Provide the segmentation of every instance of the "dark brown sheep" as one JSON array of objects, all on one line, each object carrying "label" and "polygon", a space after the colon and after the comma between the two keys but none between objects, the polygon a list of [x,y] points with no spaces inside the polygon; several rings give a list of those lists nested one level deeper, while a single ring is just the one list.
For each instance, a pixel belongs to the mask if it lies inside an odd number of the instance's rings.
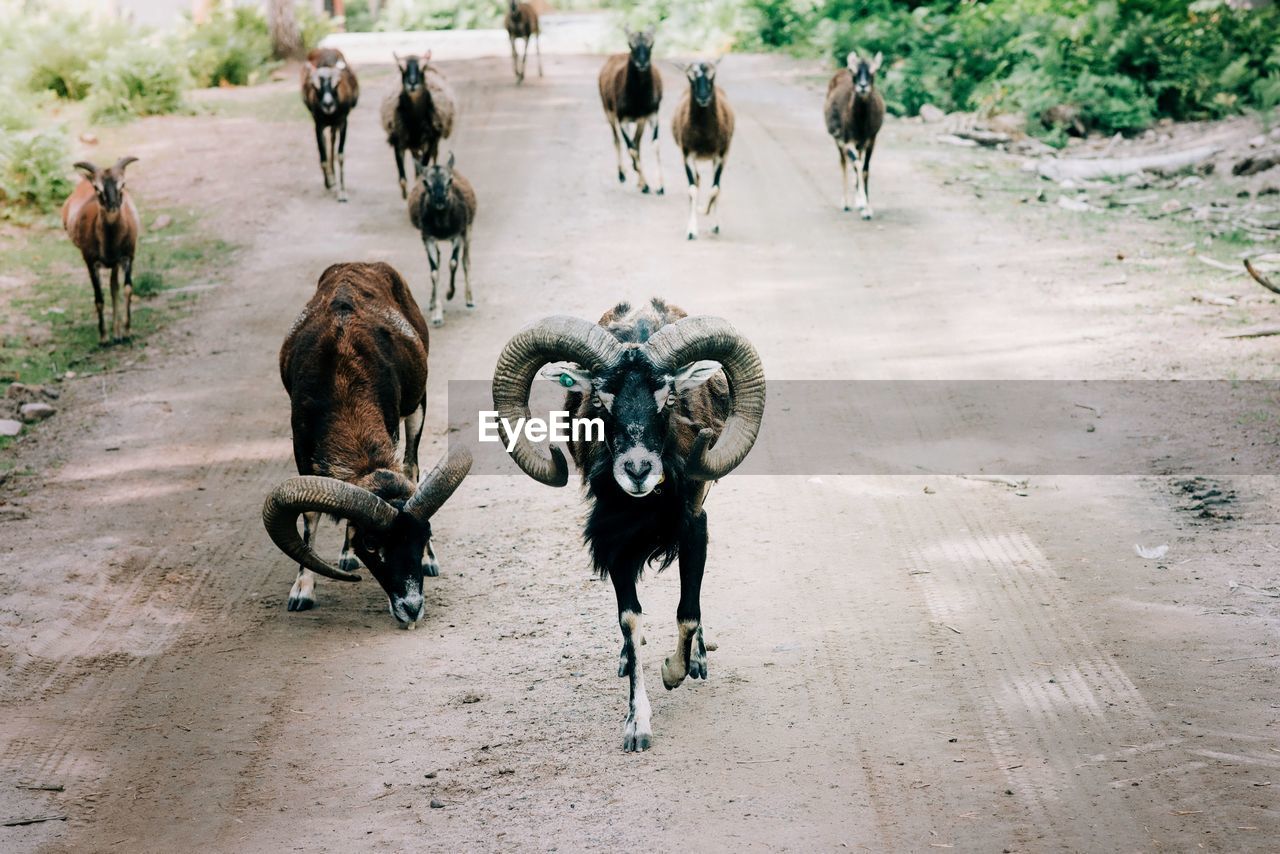
[{"label": "dark brown sheep", "polygon": [[452,91],[443,75],[428,64],[431,55],[429,51],[421,56],[395,57],[400,71],[401,87],[384,100],[381,106],[381,118],[388,142],[393,148],[403,198],[407,198],[408,190],[404,161],[405,153],[412,154],[416,170],[419,163],[433,163],[437,161],[440,141],[451,136],[455,115],[455,101]]},{"label": "dark brown sheep", "polygon": [[[510,0],[505,20],[505,27],[509,36],[514,74],[518,83],[523,83],[530,41],[536,41],[535,47],[539,77],[543,77],[543,72],[540,53],[540,25],[538,13],[531,3],[518,0]],[[518,56],[516,43],[518,39],[524,39],[524,51]]]},{"label": "dark brown sheep", "polygon": [[875,75],[882,63],[882,54],[878,53],[869,61],[860,59],[854,51],[847,56],[847,67],[836,73],[830,80],[824,108],[826,126],[838,149],[843,179],[842,208],[849,211],[848,161],[852,160],[857,196],[856,204],[864,220],[870,220],[873,214],[869,199],[869,168],[876,137],[884,120],[885,106],[883,98],[874,86]]},{"label": "dark brown sheep", "polygon": [[[87,268],[94,291],[100,346],[108,343],[104,318],[104,300],[99,268],[109,268],[112,306],[112,340],[120,342],[129,336],[131,325],[132,268],[142,224],[132,198],[125,188],[125,169],[138,158],[126,155],[105,171],[85,160],[74,165],[85,176],[62,206],[62,222],[73,243],[79,248]],[[122,276],[124,284],[124,311],[122,316],[119,307],[119,281]]]},{"label": "dark brown sheep", "polygon": [[430,266],[432,287],[430,309],[432,326],[441,326],[444,322],[443,303],[438,294],[439,270],[441,263],[438,241],[451,240],[450,275],[447,299],[451,300],[455,293],[456,272],[460,262],[464,273],[466,307],[471,308],[475,306],[470,281],[470,237],[477,209],[476,195],[470,181],[454,170],[455,158],[451,151],[446,165],[422,166],[408,201],[410,221],[421,233]]},{"label": "dark brown sheep", "polygon": [[[279,355],[280,375],[290,397],[293,450],[299,476],[282,482],[268,497],[263,510],[264,525],[276,546],[301,565],[287,605],[290,611],[313,608],[315,573],[345,581],[359,581],[357,556],[388,594],[391,613],[404,626],[411,629],[423,611],[422,578],[439,573],[431,543],[430,519],[468,472],[471,458],[464,448],[456,448],[419,484],[417,454],[425,417],[429,331],[404,279],[390,266],[381,262],[336,264],[325,270],[310,301],[294,322]],[[311,545],[322,513],[348,521],[346,545],[336,568],[319,557]],[[397,442],[403,428],[405,439],[403,462],[397,460]],[[303,516],[303,536],[297,532],[297,517]]]},{"label": "dark brown sheep", "polygon": [[676,108],[672,121],[672,132],[677,145],[681,150],[687,178],[690,204],[687,239],[696,239],[698,230],[697,209],[700,181],[697,160],[710,160],[713,171],[713,182],[707,199],[705,215],[715,215],[712,232],[718,234],[720,230],[717,207],[722,173],[734,130],[734,114],[723,91],[715,83],[718,61],[699,62],[683,67],[690,85]]},{"label": "dark brown sheep", "polygon": [[357,106],[359,94],[358,80],[339,50],[316,48],[309,53],[301,75],[302,98],[313,118],[317,145],[326,189],[334,187],[335,160],[337,173],[338,201],[346,202],[344,155],[349,113]]},{"label": "dark brown sheep", "polygon": [[[656,193],[660,195],[664,193],[659,140],[658,114],[662,95],[662,77],[652,63],[653,31],[632,32],[627,30],[629,52],[610,56],[600,71],[598,82],[602,105],[611,129],[617,157],[617,174],[619,182],[626,182],[622,156],[622,144],[625,140],[640,191],[650,193],[650,186],[643,173],[641,159],[641,145],[647,123],[653,122],[652,134],[658,177]],[[633,122],[631,134],[623,126]]]}]

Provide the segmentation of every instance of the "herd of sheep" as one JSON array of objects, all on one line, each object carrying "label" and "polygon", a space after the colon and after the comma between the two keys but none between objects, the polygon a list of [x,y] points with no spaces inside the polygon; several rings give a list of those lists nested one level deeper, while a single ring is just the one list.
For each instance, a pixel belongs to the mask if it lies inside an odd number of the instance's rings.
[{"label": "herd of sheep", "polygon": [[[724,319],[687,314],[657,298],[641,305],[617,304],[596,322],[570,317],[549,317],[516,333],[500,351],[493,379],[493,404],[507,425],[529,417],[530,385],[540,374],[566,389],[565,410],[604,423],[604,441],[569,443],[591,507],[583,531],[595,567],[615,588],[623,643],[618,674],[629,679],[630,696],[623,741],[625,750],[647,750],[651,741],[650,708],[640,663],[641,611],[635,586],[646,564],[663,568],[678,561],[681,586],[674,651],[661,665],[663,684],[670,691],[688,677],[706,679],[708,642],[703,636],[699,596],[708,545],[705,501],[711,484],[739,465],[755,442],[765,410],[765,373],[754,347]],[[273,488],[264,505],[263,523],[274,544],[300,567],[287,603],[290,612],[313,608],[317,575],[357,582],[362,564],[385,590],[391,613],[403,627],[413,628],[423,613],[423,578],[438,575],[430,519],[470,472],[471,454],[458,442],[424,479],[416,457],[426,415],[429,326],[402,275],[385,263],[337,263],[328,268],[288,333],[280,353],[280,377],[290,397],[294,459],[298,474]],[[467,307],[474,307],[470,278],[470,237],[477,210],[476,191],[439,148],[454,130],[455,96],[428,54],[396,59],[401,83],[381,104],[381,117],[412,224],[421,234],[431,268],[430,324],[445,321],[439,285],[443,244],[450,244],[448,300],[462,266]],[[108,169],[77,162],[84,179],[62,209],[65,228],[84,257],[94,288],[101,343],[108,343],[99,268],[110,270],[114,341],[128,336],[133,259],[139,232],[139,215],[125,187],[126,156]],[[624,145],[640,191],[651,192],[641,159],[642,141],[651,133],[656,157],[662,78],[652,59],[654,31],[628,32],[628,51],[608,58],[599,75],[599,95],[615,141],[618,180],[625,182]],[[712,164],[704,215],[715,218],[722,174],[734,131],[734,113],[716,80],[718,61],[681,66],[689,84],[672,119],[672,132],[683,158],[689,190],[688,239],[698,237],[699,160]],[[871,217],[867,188],[869,163],[885,107],[873,84],[881,56],[866,61],[854,55],[829,84],[824,114],[845,174],[844,207],[848,210],[848,163],[852,160],[859,210]],[[302,96],[313,117],[325,186],[346,202],[344,155],[348,118],[360,98],[357,77],[339,50],[312,50],[302,71]],[[568,481],[568,461],[554,445],[546,455],[524,435],[507,436],[503,441],[519,468],[541,483],[563,487]],[[510,0],[507,21],[516,83],[523,83],[529,44],[541,36],[537,14],[528,3]],[[312,544],[319,522],[326,515],[345,523],[345,543],[336,566],[318,555]],[[415,178],[406,177],[405,156],[411,157]],[[124,282],[123,318],[119,308],[119,278]],[[658,159],[656,193],[664,192]]]}]

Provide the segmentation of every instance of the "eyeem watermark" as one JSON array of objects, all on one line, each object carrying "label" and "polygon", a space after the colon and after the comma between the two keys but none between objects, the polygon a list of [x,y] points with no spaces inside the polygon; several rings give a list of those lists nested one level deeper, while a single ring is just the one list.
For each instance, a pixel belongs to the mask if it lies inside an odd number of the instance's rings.
[{"label": "eyeem watermark", "polygon": [[479,414],[478,431],[478,441],[500,443],[504,432],[508,438],[505,447],[508,452],[512,452],[521,433],[532,442],[537,443],[548,441],[561,442],[604,441],[604,421],[599,418],[574,418],[568,410],[551,410],[549,419],[519,417],[513,425],[507,418],[501,418],[496,410],[481,410]]}]

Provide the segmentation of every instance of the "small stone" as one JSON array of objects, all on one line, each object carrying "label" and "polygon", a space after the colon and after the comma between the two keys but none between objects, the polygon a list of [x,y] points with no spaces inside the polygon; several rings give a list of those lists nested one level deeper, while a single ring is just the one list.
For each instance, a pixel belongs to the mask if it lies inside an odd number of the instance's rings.
[{"label": "small stone", "polygon": [[96,145],[99,140],[95,133],[85,131],[79,135],[79,140],[86,145]]},{"label": "small stone", "polygon": [[946,114],[943,110],[932,104],[924,104],[919,111],[919,115],[922,120],[927,123],[934,123],[939,122],[945,119]]},{"label": "small stone", "polygon": [[438,776],[436,771],[425,773],[424,777],[427,779],[434,779]]},{"label": "small stone", "polygon": [[77,375],[76,371],[69,370],[64,373],[63,378],[67,380],[75,379]]},{"label": "small stone", "polygon": [[9,419],[0,419],[0,436],[5,437],[10,437],[18,435],[21,432],[22,426],[21,422]]},{"label": "small stone", "polygon": [[436,798],[432,798],[430,802],[430,808],[435,809],[440,809],[445,807],[445,803]]},{"label": "small stone", "polygon": [[154,219],[151,225],[151,229],[157,231],[162,230],[168,227],[172,224],[173,220],[171,216],[166,214],[161,214]]},{"label": "small stone", "polygon": [[32,422],[46,419],[56,414],[56,408],[48,404],[36,402],[25,404],[20,407],[20,414],[23,420],[27,422]]},{"label": "small stone", "polygon": [[926,485],[923,489],[924,494],[935,494],[935,489],[931,486]]},{"label": "small stone", "polygon": [[1175,189],[1185,189],[1193,187],[1203,183],[1203,179],[1200,177],[1195,175],[1191,175],[1183,178],[1175,184]]}]

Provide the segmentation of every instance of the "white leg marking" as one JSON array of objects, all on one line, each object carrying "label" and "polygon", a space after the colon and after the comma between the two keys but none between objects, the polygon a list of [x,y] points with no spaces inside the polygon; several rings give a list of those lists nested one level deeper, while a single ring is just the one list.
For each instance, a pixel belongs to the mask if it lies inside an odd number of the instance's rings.
[{"label": "white leg marking", "polygon": [[652,739],[651,710],[644,683],[643,670],[639,655],[639,647],[641,643],[641,615],[626,610],[621,616],[621,622],[628,626],[632,640],[632,664],[630,676],[631,695],[629,713],[624,726],[624,750],[629,752],[648,750]]},{"label": "white leg marking", "polygon": [[653,141],[654,154],[657,172],[657,184],[656,195],[665,195],[664,177],[662,167],[661,154],[660,123],[656,113],[652,118],[654,128]]},{"label": "white leg marking", "polygon": [[677,621],[677,636],[675,652],[664,660],[661,671],[664,686],[669,690],[679,686],[689,672],[689,655],[692,645],[696,640],[695,634],[699,628],[698,621]]},{"label": "white leg marking", "polygon": [[424,552],[422,566],[424,574],[429,577],[437,577],[439,574],[439,566],[432,542],[429,538],[426,548]]},{"label": "white leg marking", "polygon": [[427,250],[431,266],[431,282],[432,286],[430,304],[430,321],[433,326],[443,326],[443,307],[439,297],[438,289],[441,263],[441,257],[438,244],[434,238],[427,238]]},{"label": "white leg marking", "polygon": [[698,234],[697,205],[700,179],[696,159],[690,155],[686,155],[684,161],[687,173],[691,178],[688,188],[689,204],[689,217],[686,230],[687,234],[687,239],[692,240],[696,239]]}]

